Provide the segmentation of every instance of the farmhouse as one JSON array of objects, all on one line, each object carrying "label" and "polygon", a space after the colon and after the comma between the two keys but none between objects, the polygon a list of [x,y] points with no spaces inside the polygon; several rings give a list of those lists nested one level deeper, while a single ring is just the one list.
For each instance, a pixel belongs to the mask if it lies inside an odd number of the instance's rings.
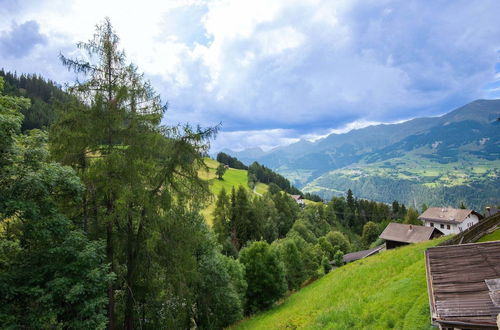
[{"label": "farmhouse", "polygon": [[438,228],[444,235],[457,234],[479,222],[483,217],[482,215],[472,210],[466,209],[440,208],[438,207],[427,208],[427,210],[418,217],[424,224],[424,226]]},{"label": "farmhouse", "polygon": [[500,241],[446,246],[428,248],[425,254],[426,262],[427,282],[431,319],[434,325],[438,326],[442,329],[498,329],[497,318],[500,313]]},{"label": "farmhouse", "polygon": [[438,229],[429,227],[405,224],[395,223],[389,223],[389,225],[387,226],[379,237],[386,241],[386,249],[390,249],[398,247],[404,245],[426,241],[443,235]]},{"label": "farmhouse", "polygon": [[300,195],[291,195],[291,196],[300,206],[304,206],[305,204],[303,197]]}]

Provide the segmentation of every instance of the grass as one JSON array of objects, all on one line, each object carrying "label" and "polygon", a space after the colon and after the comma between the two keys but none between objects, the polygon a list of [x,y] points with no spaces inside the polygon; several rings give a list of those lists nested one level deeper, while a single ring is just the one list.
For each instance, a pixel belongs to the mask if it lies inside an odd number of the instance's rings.
[{"label": "grass", "polygon": [[[201,212],[208,224],[212,225],[212,214],[215,207],[216,197],[220,192],[224,188],[229,195],[233,187],[236,189],[241,185],[249,191],[251,191],[248,185],[248,174],[246,170],[228,168],[223,176],[223,180],[219,180],[216,175],[216,169],[220,163],[215,160],[206,157],[204,160],[209,170],[201,170],[197,173],[200,178],[209,182],[211,192],[213,197],[207,205]],[[255,190],[261,194],[267,192],[268,186],[259,182]]]},{"label": "grass", "polygon": [[265,194],[268,190],[268,185],[267,185],[263,183],[258,182],[255,187],[255,191],[259,194],[261,195]]},{"label": "grass", "polygon": [[424,259],[424,252],[426,248],[436,245],[446,238],[439,239],[383,252],[378,255],[357,261],[339,268],[287,298],[278,306],[235,324],[231,329],[392,329],[433,329],[430,322]]},{"label": "grass", "polygon": [[500,240],[500,228],[495,231],[482,237],[477,241],[479,242],[486,242]]}]

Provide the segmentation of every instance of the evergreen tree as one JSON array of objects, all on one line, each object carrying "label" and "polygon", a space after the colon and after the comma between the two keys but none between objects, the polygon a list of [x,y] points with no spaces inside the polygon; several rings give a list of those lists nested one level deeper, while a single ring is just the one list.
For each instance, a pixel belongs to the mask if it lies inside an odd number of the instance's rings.
[{"label": "evergreen tree", "polygon": [[[108,290],[109,304],[108,308],[109,328],[114,329],[117,325],[115,302],[115,292],[124,292],[124,300],[118,301],[123,314],[117,315],[126,330],[138,327],[141,320],[136,316],[141,315],[151,322],[162,317],[154,304],[169,288],[151,287],[143,283],[155,283],[165,269],[175,269],[171,263],[190,262],[191,258],[173,260],[159,256],[157,247],[178,240],[163,236],[175,234],[163,226],[172,218],[192,217],[186,209],[196,210],[208,192],[206,184],[197,178],[197,169],[203,166],[202,156],[208,149],[207,140],[214,133],[214,129],[203,130],[199,129],[167,127],[159,125],[166,108],[159,97],[133,64],[127,64],[125,54],[118,48],[119,39],[107,18],[104,23],[98,26],[93,39],[86,43],[81,43],[77,46],[87,52],[89,60],[61,57],[63,64],[69,68],[86,76],[86,80],[71,87],[70,92],[80,101],[71,103],[59,116],[51,131],[51,148],[57,158],[76,169],[87,187],[80,212],[83,228],[89,220],[89,234],[96,239],[104,237],[106,242],[107,259],[118,279]],[[188,253],[195,252],[185,247]],[[170,286],[165,281],[160,284]],[[180,231],[184,236],[189,233]]]},{"label": "evergreen tree", "polygon": [[406,214],[404,217],[404,221],[403,221],[405,224],[422,225],[422,223],[418,218],[419,214],[418,213],[414,208],[410,207],[406,213]]},{"label": "evergreen tree", "polygon": [[363,227],[362,240],[364,245],[368,248],[372,242],[373,242],[378,238],[379,234],[377,225],[373,222],[369,221]]},{"label": "evergreen tree", "polygon": [[353,190],[349,189],[348,188],[346,202],[347,202],[347,206],[353,213],[355,209],[355,203],[352,191]]}]

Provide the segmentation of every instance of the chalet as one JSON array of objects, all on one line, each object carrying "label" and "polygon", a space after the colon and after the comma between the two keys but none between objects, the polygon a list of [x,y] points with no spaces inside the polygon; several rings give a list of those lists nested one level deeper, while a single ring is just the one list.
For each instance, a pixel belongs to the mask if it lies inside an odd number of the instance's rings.
[{"label": "chalet", "polygon": [[379,237],[386,241],[386,249],[390,249],[398,247],[404,245],[426,241],[434,238],[442,236],[442,232],[435,228],[415,225],[395,223],[389,223],[389,225],[387,226]]},{"label": "chalet", "polygon": [[424,224],[424,226],[438,228],[444,235],[457,234],[469,228],[480,221],[483,217],[482,215],[472,210],[466,209],[440,208],[438,207],[427,208],[427,210],[418,217]]},{"label": "chalet", "polygon": [[305,202],[302,196],[300,195],[291,195],[291,196],[300,206],[304,206],[305,204]]},{"label": "chalet", "polygon": [[354,252],[346,254],[343,257],[343,262],[346,263],[352,262],[361,259],[374,255],[378,253],[383,250],[385,246],[381,245],[371,249]]},{"label": "chalet", "polygon": [[428,293],[432,324],[443,329],[498,329],[500,316],[500,241],[477,243],[428,248],[425,254]]}]

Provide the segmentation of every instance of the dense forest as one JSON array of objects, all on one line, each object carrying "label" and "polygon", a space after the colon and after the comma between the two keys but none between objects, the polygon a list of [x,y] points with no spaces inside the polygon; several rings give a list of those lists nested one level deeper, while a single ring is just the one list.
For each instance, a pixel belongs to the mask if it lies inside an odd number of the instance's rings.
[{"label": "dense forest", "polygon": [[[208,151],[218,128],[173,127],[160,125],[167,107],[135,65],[128,63],[110,22],[106,20],[98,26],[93,39],[78,46],[91,60],[61,56],[63,65],[87,78],[70,86],[64,92],[54,83],[37,76],[15,75],[3,72],[0,78],[0,321],[5,328],[132,329],[181,329],[186,328],[221,329],[252,313],[268,308],[285,295],[322,276],[334,266],[341,266],[343,254],[378,244],[377,237],[389,221],[415,222],[417,212],[394,201],[391,205],[358,199],[348,189],[346,197],[335,197],[326,204],[319,202],[301,208],[288,194],[300,192],[283,177],[256,163],[247,167],[254,183],[258,181],[277,186],[262,196],[251,194],[242,187],[228,192],[223,190],[217,195],[212,229],[199,213],[210,199],[209,185],[198,177],[198,171],[205,167],[203,157]],[[237,159],[226,159],[235,166]]]},{"label": "dense forest", "polygon": [[233,157],[225,153],[221,152],[219,152],[216,157],[216,160],[221,163],[226,165],[232,168],[239,169],[248,170],[248,166],[245,165],[235,157]]},{"label": "dense forest", "polygon": [[68,101],[71,96],[63,91],[59,85],[38,75],[23,74],[19,75],[4,71],[3,69],[0,69],[0,77],[4,77],[4,88],[3,93],[10,96],[25,97],[30,99],[30,104],[26,108],[22,109],[23,119],[21,127],[22,131],[33,129],[37,129],[48,128],[55,120],[55,109],[58,104],[62,104]]}]

